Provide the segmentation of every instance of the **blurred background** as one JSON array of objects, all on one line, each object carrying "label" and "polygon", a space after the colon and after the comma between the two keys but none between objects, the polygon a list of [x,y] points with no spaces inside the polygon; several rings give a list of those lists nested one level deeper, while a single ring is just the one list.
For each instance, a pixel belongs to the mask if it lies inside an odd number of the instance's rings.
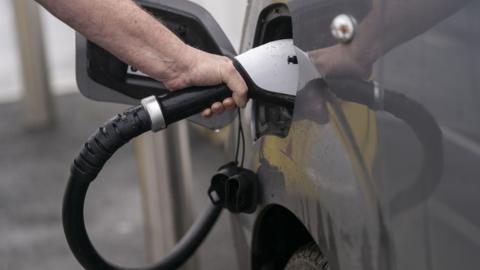
[{"label": "blurred background", "polygon": [[[104,121],[125,108],[119,105],[100,103],[88,100],[79,94],[75,81],[75,32],[29,0],[0,0],[0,11],[0,150],[0,269],[81,269],[68,249],[61,226],[61,203],[70,164],[84,140]],[[172,244],[175,239],[162,239],[162,235],[170,229],[165,223],[166,217],[180,213],[189,214],[183,221],[186,227],[207,201],[206,190],[211,175],[227,158],[222,149],[225,132],[214,133],[184,124],[182,131],[188,141],[183,141],[193,162],[186,169],[195,172],[195,178],[187,186],[189,190],[197,190],[189,200],[188,209],[178,209],[175,204],[176,196],[170,197],[170,205],[175,205],[167,210],[154,196],[162,191],[152,191],[150,187],[152,179],[157,179],[158,173],[147,171],[156,165],[142,163],[148,155],[152,138],[145,138],[123,148],[106,167],[87,196],[86,215],[87,228],[94,243],[107,258],[119,264],[130,266],[144,265],[161,256]],[[188,269],[223,269],[235,266],[228,217],[225,213],[192,263],[187,265]],[[195,0],[212,13],[237,48],[240,41],[246,1]],[[39,14],[39,24],[35,23],[37,18],[31,15]],[[157,161],[168,165],[161,157]],[[180,235],[182,231],[175,231],[174,235]]]}]

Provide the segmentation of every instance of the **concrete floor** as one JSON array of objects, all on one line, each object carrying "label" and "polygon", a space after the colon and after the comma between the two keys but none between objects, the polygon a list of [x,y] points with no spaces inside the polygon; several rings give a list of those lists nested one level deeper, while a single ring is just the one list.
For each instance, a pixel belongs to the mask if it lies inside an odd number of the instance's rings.
[{"label": "concrete floor", "polygon": [[[62,198],[70,163],[81,145],[91,132],[114,113],[123,110],[121,106],[89,101],[78,95],[67,95],[55,99],[57,121],[55,126],[47,130],[24,130],[21,119],[21,107],[19,103],[4,104],[0,106],[0,196],[0,269],[35,269],[40,270],[81,269],[68,249],[61,226],[61,208]],[[140,192],[138,186],[136,167],[131,144],[119,151],[107,166],[91,189],[87,199],[86,214],[87,228],[94,243],[105,257],[121,265],[136,266],[145,264],[146,253],[144,243]],[[232,244],[227,214],[223,214],[220,221],[199,251],[202,269],[219,269],[232,268],[231,264],[234,260]],[[194,156],[202,157],[194,165],[200,189],[205,189],[209,181],[209,177],[222,162],[223,158],[221,150],[210,145],[196,135],[192,135],[192,151]],[[203,192],[195,198],[194,202],[206,202],[206,197]]]}]

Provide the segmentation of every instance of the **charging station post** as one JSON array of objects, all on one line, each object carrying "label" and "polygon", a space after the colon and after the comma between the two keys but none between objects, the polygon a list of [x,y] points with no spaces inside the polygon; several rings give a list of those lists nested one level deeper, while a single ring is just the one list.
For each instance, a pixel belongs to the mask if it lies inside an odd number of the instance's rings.
[{"label": "charging station post", "polygon": [[[160,260],[181,238],[189,228],[194,218],[194,211],[191,199],[193,195],[193,180],[188,126],[186,122],[182,121],[157,134],[145,134],[137,139],[134,144],[140,178],[145,229],[145,234],[148,250],[148,261],[153,262]],[[198,262],[194,256],[181,268],[187,270],[198,269]]]},{"label": "charging station post", "polygon": [[53,107],[51,103],[51,96],[48,72],[46,68],[48,66],[45,54],[44,42],[41,19],[38,4],[29,0],[13,0],[12,4],[14,8],[18,42],[21,61],[23,82],[23,91],[24,113],[25,125],[29,128],[42,128],[48,126],[53,123]]}]

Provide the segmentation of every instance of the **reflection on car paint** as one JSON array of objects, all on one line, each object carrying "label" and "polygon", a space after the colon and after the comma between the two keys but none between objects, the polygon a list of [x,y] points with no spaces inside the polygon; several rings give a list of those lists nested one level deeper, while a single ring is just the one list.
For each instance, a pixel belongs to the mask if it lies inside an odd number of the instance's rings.
[{"label": "reflection on car paint", "polygon": [[[293,0],[288,2],[292,18],[295,45],[305,51],[309,51],[313,62],[326,55],[336,55],[343,50],[330,33],[330,24],[335,15],[344,14],[353,15],[360,25],[356,38],[362,39],[367,36],[364,26],[368,21],[374,30],[390,24],[397,14],[405,14],[403,21],[411,28],[381,34],[392,35],[397,44],[391,45],[388,40],[376,41],[362,48],[367,54],[375,48],[381,52],[371,66],[344,70],[348,76],[370,77],[385,87],[405,94],[428,109],[446,130],[454,130],[445,139],[445,167],[443,177],[438,180],[433,190],[422,190],[422,184],[414,186],[422,200],[406,196],[402,200],[411,200],[411,205],[393,213],[390,206],[399,192],[422,180],[415,178],[421,167],[422,150],[412,131],[403,123],[384,113],[375,113],[363,106],[331,99],[320,85],[301,87],[298,92],[292,123],[286,138],[267,136],[261,139],[256,158],[259,173],[265,184],[264,203],[277,203],[288,206],[310,231],[331,262],[332,269],[448,269],[455,268],[476,269],[480,264],[480,259],[475,254],[479,243],[460,235],[467,235],[472,230],[460,231],[455,222],[462,217],[462,224],[478,229],[480,220],[476,212],[478,181],[480,156],[471,153],[458,138],[465,138],[475,146],[480,140],[480,92],[478,88],[479,27],[478,12],[480,8],[478,1],[426,1],[421,2],[388,0],[366,1]],[[320,74],[325,74],[325,65],[316,64]],[[329,70],[327,76],[338,75],[339,70]],[[449,211],[438,211],[439,205],[447,205]],[[429,7],[431,12],[416,16]],[[379,18],[372,22],[373,15]],[[355,155],[355,147],[360,154]]]}]

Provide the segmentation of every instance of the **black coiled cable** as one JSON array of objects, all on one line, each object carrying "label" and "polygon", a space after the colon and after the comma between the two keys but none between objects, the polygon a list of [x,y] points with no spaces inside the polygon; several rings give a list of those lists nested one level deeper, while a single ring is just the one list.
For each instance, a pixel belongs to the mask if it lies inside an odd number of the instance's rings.
[{"label": "black coiled cable", "polygon": [[97,130],[87,141],[74,161],[64,197],[62,213],[63,225],[67,241],[74,255],[85,269],[96,270],[142,269],[159,270],[175,269],[182,265],[194,252],[203,241],[221,213],[222,207],[211,204],[205,209],[186,234],[167,256],[155,265],[145,268],[125,268],[117,266],[105,260],[96,250],[92,244],[86,231],[84,220],[84,204],[87,191],[90,184],[96,177],[105,164],[116,151],[133,138],[150,130],[151,122],[149,115],[142,106],[136,106],[110,120]]}]

